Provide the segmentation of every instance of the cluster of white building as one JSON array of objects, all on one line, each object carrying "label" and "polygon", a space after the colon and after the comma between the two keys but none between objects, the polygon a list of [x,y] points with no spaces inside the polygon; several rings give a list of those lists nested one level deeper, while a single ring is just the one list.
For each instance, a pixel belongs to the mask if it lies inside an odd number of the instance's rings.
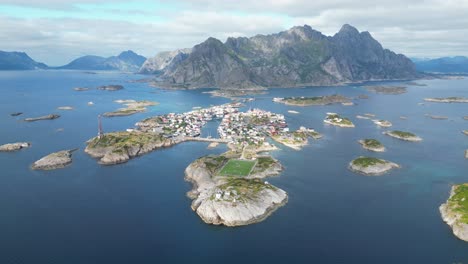
[{"label": "cluster of white building", "polygon": [[224,139],[227,139],[239,143],[245,143],[259,145],[265,141],[266,136],[274,135],[285,130],[288,130],[284,115],[274,113],[258,109],[254,109],[246,112],[237,112],[225,115],[218,129],[219,136]]}]

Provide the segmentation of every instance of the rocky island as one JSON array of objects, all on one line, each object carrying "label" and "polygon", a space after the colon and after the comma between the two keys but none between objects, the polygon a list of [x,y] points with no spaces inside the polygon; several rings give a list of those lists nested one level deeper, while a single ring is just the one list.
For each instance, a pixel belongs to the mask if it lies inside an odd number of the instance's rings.
[{"label": "rocky island", "polygon": [[299,130],[292,132],[287,132],[271,136],[272,139],[288,147],[292,148],[296,150],[300,150],[304,146],[308,145],[308,138],[310,137],[314,139],[318,139],[322,138],[322,135],[314,130],[315,129],[310,129],[303,127],[302,126]]},{"label": "rocky island", "polygon": [[426,114],[426,116],[432,119],[437,120],[447,120],[448,118],[447,116],[433,115]]},{"label": "rocky island", "polygon": [[385,148],[383,144],[377,140],[375,139],[365,139],[357,141],[362,145],[362,147],[365,149],[376,152],[384,152],[385,150]]},{"label": "rocky island", "polygon": [[460,97],[449,97],[445,98],[426,98],[423,100],[429,102],[446,103],[468,103],[468,98]]},{"label": "rocky island", "polygon": [[12,113],[9,115],[15,117],[24,114],[21,112],[13,112],[15,113]]},{"label": "rocky island", "polygon": [[84,151],[94,158],[99,159],[99,163],[105,165],[110,165],[124,163],[130,159],[150,152],[159,148],[168,147],[178,143],[178,140],[166,138],[159,134],[148,132],[135,131],[131,132],[117,132],[107,133],[89,140]]},{"label": "rocky island", "polygon": [[113,91],[121,90],[125,88],[121,85],[103,85],[105,86],[101,86],[97,87],[98,90]]},{"label": "rocky island", "polygon": [[0,152],[9,152],[16,151],[21,149],[30,147],[31,144],[27,142],[18,142],[16,143],[12,143],[1,145],[0,146]]},{"label": "rocky island", "polygon": [[362,156],[352,161],[349,165],[349,169],[354,172],[362,174],[369,176],[376,176],[381,175],[395,168],[401,168],[398,164],[384,160],[376,158],[370,157],[362,157]]},{"label": "rocky island", "polygon": [[381,127],[391,127],[392,125],[392,123],[386,120],[373,120],[374,124],[375,124]]},{"label": "rocky island", "polygon": [[81,87],[77,87],[73,88],[73,90],[78,91],[86,91],[91,90],[89,88]]},{"label": "rocky island", "polygon": [[281,172],[282,168],[278,161],[269,156],[261,156],[257,157],[252,160],[240,160],[236,154],[225,153],[219,156],[208,156],[198,159],[187,167],[185,171],[185,179],[193,184],[193,189],[187,194],[192,200],[192,208],[200,217],[205,223],[217,225],[234,226],[239,226],[251,224],[262,221],[287,202],[288,197],[286,192],[270,184],[262,179],[269,176],[277,175]]},{"label": "rocky island", "polygon": [[75,109],[73,107],[69,106],[60,106],[62,107],[58,107],[57,110],[62,110],[69,111]]},{"label": "rocky island", "polygon": [[354,128],[355,126],[348,118],[342,117],[335,113],[327,113],[327,116],[325,120],[324,119],[324,123],[330,124],[336,126],[348,128]]},{"label": "rocky island", "polygon": [[371,92],[382,94],[396,95],[406,93],[407,91],[406,87],[402,86],[366,86],[366,89]]},{"label": "rocky island", "polygon": [[287,105],[298,106],[302,106],[323,105],[327,105],[339,103],[345,104],[347,103],[351,103],[350,99],[341,95],[336,94],[334,95],[325,96],[311,97],[297,97],[277,98],[273,98],[273,102],[282,103]]},{"label": "rocky island", "polygon": [[442,218],[452,229],[454,235],[460,239],[468,242],[468,183],[457,185],[452,186],[449,197],[446,203],[442,204],[439,208]]},{"label": "rocky island", "polygon": [[468,130],[463,130],[462,132],[466,135],[468,136]]},{"label": "rocky island", "polygon": [[148,101],[122,100],[117,100],[114,102],[118,103],[123,104],[127,107],[121,108],[115,111],[111,112],[107,112],[103,114],[106,117],[110,117],[125,116],[132,115],[138,113],[144,112],[146,111],[148,106],[154,106],[158,104],[157,102]]},{"label": "rocky island", "polygon": [[72,153],[78,149],[74,149],[72,150],[65,150],[53,153],[50,154],[33,163],[30,167],[34,170],[52,170],[56,169],[63,168],[72,163]]},{"label": "rocky island", "polygon": [[413,134],[413,133],[401,131],[396,130],[394,131],[387,131],[382,133],[384,134],[401,140],[410,141],[417,142],[415,141],[420,141],[423,139]]},{"label": "rocky island", "polygon": [[51,120],[55,119],[60,118],[60,115],[55,114],[51,114],[49,115],[33,118],[28,118],[24,119],[24,121],[29,122],[33,122],[43,120]]}]

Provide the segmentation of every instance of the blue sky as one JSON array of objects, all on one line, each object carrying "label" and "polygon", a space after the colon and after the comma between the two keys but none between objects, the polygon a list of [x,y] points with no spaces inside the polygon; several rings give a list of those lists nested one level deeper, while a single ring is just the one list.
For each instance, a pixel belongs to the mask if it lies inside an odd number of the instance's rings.
[{"label": "blue sky", "polygon": [[211,36],[223,41],[230,36],[248,36],[273,33],[298,25],[308,24],[327,35],[332,35],[345,23],[352,24],[362,31],[369,31],[385,47],[412,57],[431,57],[457,55],[468,55],[468,0],[429,0],[421,1],[387,0],[376,1],[366,0],[357,1],[345,0],[312,1],[308,0],[247,0],[227,1],[205,0],[114,1],[102,0],[0,0],[0,50],[27,52],[33,58],[51,65],[62,65],[79,56],[91,54],[105,56],[115,55],[124,50],[131,49],[145,56],[152,56],[160,51],[191,47]]}]

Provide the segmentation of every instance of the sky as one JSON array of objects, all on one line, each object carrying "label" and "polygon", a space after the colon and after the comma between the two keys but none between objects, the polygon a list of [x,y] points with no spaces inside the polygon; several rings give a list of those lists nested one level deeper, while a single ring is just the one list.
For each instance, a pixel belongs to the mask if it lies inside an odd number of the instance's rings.
[{"label": "sky", "polygon": [[225,41],[227,37],[250,36],[275,33],[299,25],[307,24],[326,35],[334,35],[344,23],[351,24],[361,31],[369,31],[384,47],[411,57],[432,58],[444,56],[468,55],[468,0],[267,0],[147,0],[125,1],[93,0],[0,0],[0,51],[25,51],[34,59],[52,66],[63,65],[80,56],[87,55],[111,56],[130,49],[149,58],[159,52],[191,47],[211,37]]}]

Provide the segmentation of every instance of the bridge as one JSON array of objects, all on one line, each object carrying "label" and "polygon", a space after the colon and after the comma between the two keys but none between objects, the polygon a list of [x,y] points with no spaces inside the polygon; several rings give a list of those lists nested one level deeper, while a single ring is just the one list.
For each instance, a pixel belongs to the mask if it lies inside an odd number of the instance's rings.
[{"label": "bridge", "polygon": [[226,144],[232,141],[229,141],[231,140],[216,138],[212,138],[194,137],[187,137],[187,136],[183,138],[183,141],[190,141],[207,142],[211,142],[222,143]]}]

